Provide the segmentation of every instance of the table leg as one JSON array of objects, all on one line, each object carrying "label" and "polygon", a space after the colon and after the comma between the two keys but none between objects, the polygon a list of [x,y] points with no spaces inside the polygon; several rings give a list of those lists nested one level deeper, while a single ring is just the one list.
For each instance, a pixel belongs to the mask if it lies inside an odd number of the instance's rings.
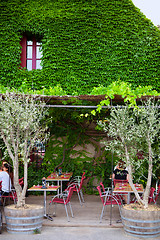
[{"label": "table leg", "polygon": [[127,204],[130,204],[130,192],[128,192],[127,197]]},{"label": "table leg", "polygon": [[[59,179],[57,182],[57,186],[59,186]],[[59,194],[59,187],[58,189],[58,196]]]},{"label": "table leg", "polygon": [[62,180],[61,182],[61,195],[62,193]]},{"label": "table leg", "polygon": [[46,191],[44,191],[44,214],[46,217]]},{"label": "table leg", "polygon": [[44,217],[51,221],[53,221],[53,218],[51,217],[47,214],[46,213],[46,191],[44,191]]}]

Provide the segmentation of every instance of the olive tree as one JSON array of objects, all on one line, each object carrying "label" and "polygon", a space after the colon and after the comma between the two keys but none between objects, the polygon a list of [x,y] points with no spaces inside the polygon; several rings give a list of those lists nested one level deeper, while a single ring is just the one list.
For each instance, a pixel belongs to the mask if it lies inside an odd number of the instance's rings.
[{"label": "olive tree", "polygon": [[[141,107],[131,109],[128,105],[112,108],[110,114],[110,118],[105,122],[99,121],[99,124],[111,139],[105,142],[106,149],[112,151],[120,158],[125,162],[128,169],[129,175],[129,183],[133,190],[139,204],[143,205],[146,209],[148,206],[148,199],[150,191],[153,171],[153,165],[159,162],[159,156],[154,147],[157,142],[158,149],[159,151],[159,144],[158,142],[159,138],[160,124],[159,117],[160,117],[158,105],[154,103],[153,99],[150,99],[142,103]],[[136,189],[133,182],[133,176],[134,172],[140,170],[144,165],[147,169],[146,185],[143,196],[143,199],[141,198]],[[137,154],[139,152],[143,153],[142,157],[138,159]]]},{"label": "olive tree", "polygon": [[[17,203],[17,207],[25,206],[25,198],[27,187],[27,174],[30,152],[36,141],[42,141],[47,138],[48,133],[46,124],[44,124],[48,111],[45,107],[45,103],[36,97],[29,95],[20,94],[12,93],[7,92],[6,94],[0,96],[0,136],[5,144],[6,150],[13,163],[14,186],[16,191],[18,200]],[[19,164],[22,160],[24,167],[24,185],[23,190],[19,183]]]}]

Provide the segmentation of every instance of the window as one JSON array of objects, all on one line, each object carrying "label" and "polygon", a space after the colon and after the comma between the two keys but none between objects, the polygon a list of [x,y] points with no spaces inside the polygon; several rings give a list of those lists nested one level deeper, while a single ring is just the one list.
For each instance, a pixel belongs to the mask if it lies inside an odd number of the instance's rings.
[{"label": "window", "polygon": [[21,67],[25,67],[29,70],[38,69],[42,69],[41,62],[42,53],[41,48],[41,42],[37,40],[35,36],[30,37],[24,36],[23,37],[21,41],[22,50],[21,55]]}]

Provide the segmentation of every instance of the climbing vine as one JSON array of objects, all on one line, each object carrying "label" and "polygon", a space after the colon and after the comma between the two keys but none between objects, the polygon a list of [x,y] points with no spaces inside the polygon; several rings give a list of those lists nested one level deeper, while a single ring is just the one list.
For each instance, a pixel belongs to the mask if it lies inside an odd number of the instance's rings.
[{"label": "climbing vine", "polygon": [[[46,92],[53,88],[59,84],[67,95],[72,95],[89,94],[94,87],[98,87],[99,84],[106,87],[114,81],[120,80],[126,82],[131,83],[134,88],[140,86],[152,85],[154,89],[160,90],[160,70],[159,66],[160,62],[160,34],[159,29],[134,6],[131,0],[65,0],[57,0],[53,1],[49,0],[35,0],[31,1],[27,0],[1,0],[0,5],[1,12],[0,16],[1,32],[0,48],[1,52],[0,73],[0,83],[7,87],[20,87],[24,81],[28,88],[39,90],[43,88]],[[35,70],[29,71],[20,67],[20,61],[21,48],[20,41],[24,33],[41,37],[42,41],[42,50],[43,54],[42,61],[43,68]]]}]

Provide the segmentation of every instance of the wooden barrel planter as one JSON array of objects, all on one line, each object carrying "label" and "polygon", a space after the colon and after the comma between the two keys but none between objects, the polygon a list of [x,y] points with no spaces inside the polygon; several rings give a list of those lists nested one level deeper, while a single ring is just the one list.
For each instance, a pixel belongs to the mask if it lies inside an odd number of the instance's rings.
[{"label": "wooden barrel planter", "polygon": [[121,216],[124,229],[125,233],[134,237],[143,238],[145,239],[150,238],[158,238],[160,235],[160,210],[151,211],[143,210],[126,209],[122,207],[121,212]]},{"label": "wooden barrel planter", "polygon": [[33,205],[35,204],[31,205],[27,205],[28,208],[15,208],[15,205],[6,206],[4,210],[4,211],[6,222],[7,231],[10,233],[25,233],[30,234],[35,232],[36,231],[41,231],[43,221],[44,211],[44,207],[39,205]]}]

